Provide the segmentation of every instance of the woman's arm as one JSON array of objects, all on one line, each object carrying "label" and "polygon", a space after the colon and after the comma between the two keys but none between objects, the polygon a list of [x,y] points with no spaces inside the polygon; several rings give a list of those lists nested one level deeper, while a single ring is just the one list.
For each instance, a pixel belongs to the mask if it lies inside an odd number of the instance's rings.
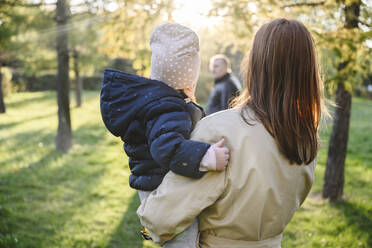
[{"label": "woman's arm", "polygon": [[[192,179],[177,175],[173,172],[169,172],[164,179],[162,183],[146,200],[142,202],[137,212],[142,224],[148,229],[154,241],[161,244],[171,239],[176,235],[186,229],[199,214],[206,208],[214,203],[219,197],[225,189],[225,181],[226,171],[222,172],[210,172],[200,179]],[[207,118],[199,122],[192,135],[192,139],[204,142],[211,143],[221,138],[214,133],[211,129]]]},{"label": "woman's arm", "polygon": [[222,193],[224,189],[225,179],[225,172],[210,172],[200,179],[193,179],[177,175],[170,171],[166,176],[161,184],[146,200],[142,202],[137,212],[141,222],[149,231],[154,242],[162,244],[166,241],[173,239],[178,234],[185,230],[203,210],[214,203]]}]

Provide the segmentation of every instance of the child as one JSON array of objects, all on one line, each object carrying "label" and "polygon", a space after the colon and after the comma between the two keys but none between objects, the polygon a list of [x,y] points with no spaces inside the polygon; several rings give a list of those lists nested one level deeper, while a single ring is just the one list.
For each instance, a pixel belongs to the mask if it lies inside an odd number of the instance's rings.
[{"label": "child", "polygon": [[[170,170],[184,176],[194,178],[201,178],[208,170],[223,171],[228,163],[229,153],[222,140],[213,145],[189,140],[190,134],[196,122],[204,116],[202,108],[193,102],[195,89],[200,68],[199,41],[197,34],[187,27],[174,23],[168,23],[156,27],[150,38],[150,46],[152,50],[150,79],[109,69],[105,69],[101,97],[101,111],[103,120],[108,130],[116,136],[120,136],[124,143],[124,148],[129,158],[129,165],[132,173],[129,178],[130,186],[139,191],[140,200],[143,201],[152,191],[158,187],[166,173]],[[193,225],[173,240],[166,243],[163,247],[195,247],[198,229],[196,220]]]}]

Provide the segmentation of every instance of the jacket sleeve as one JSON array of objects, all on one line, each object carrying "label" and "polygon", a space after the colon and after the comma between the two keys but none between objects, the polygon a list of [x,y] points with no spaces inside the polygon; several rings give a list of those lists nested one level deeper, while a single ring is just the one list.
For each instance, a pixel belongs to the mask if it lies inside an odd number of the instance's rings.
[{"label": "jacket sleeve", "polygon": [[210,146],[209,144],[201,142],[188,140],[189,137],[192,130],[192,123],[190,115],[181,104],[168,102],[162,102],[150,109],[145,121],[146,125],[146,134],[152,157],[158,164],[180,175],[193,178],[200,178],[206,173],[199,170],[200,164],[203,157]]},{"label": "jacket sleeve", "polygon": [[206,107],[206,114],[209,115],[215,112],[216,105],[215,107],[215,105],[218,97],[218,93],[215,88],[216,87],[214,87],[208,99]]},{"label": "jacket sleeve", "polygon": [[[137,212],[141,222],[149,231],[151,236],[156,243],[162,244],[171,239],[191,225],[194,219],[205,209],[216,201],[224,191],[226,183],[226,171],[222,172],[209,172],[202,178],[197,180],[180,176],[170,172],[166,176],[160,186],[154,191],[150,195],[146,200],[142,202]],[[203,120],[198,123],[192,136],[193,139],[205,142],[213,142],[220,139],[207,129],[209,128]]]}]

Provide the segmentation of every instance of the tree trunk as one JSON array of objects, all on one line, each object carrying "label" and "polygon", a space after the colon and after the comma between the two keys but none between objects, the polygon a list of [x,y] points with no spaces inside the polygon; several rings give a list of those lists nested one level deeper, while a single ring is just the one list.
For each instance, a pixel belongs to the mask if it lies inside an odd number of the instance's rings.
[{"label": "tree trunk", "polygon": [[71,124],[69,102],[69,62],[68,39],[68,31],[66,26],[69,14],[68,8],[66,0],[58,0],[57,3],[56,13],[57,31],[57,44],[58,64],[57,87],[58,111],[58,131],[56,141],[56,148],[62,152],[66,152],[70,149],[72,142]]},{"label": "tree trunk", "polygon": [[76,49],[74,49],[73,52],[74,64],[75,82],[75,89],[76,101],[76,105],[77,107],[81,107],[82,103],[82,91],[83,87],[82,82],[80,78],[79,73],[78,59],[79,55]]},{"label": "tree trunk", "polygon": [[341,198],[343,194],[345,161],[346,157],[348,138],[351,109],[351,93],[344,89],[343,83],[339,83],[336,94],[336,107],[332,132],[329,144],[328,156],[323,188],[323,198],[328,198],[332,201],[334,201]]},{"label": "tree trunk", "polygon": [[[334,122],[329,145],[327,162],[322,194],[324,198],[329,198],[331,202],[341,198],[343,194],[345,160],[346,158],[351,108],[351,93],[344,89],[344,85],[340,82],[337,89],[336,96],[336,108],[334,118]],[[358,29],[361,0],[347,2],[344,0],[342,2],[344,5],[343,9],[345,17],[344,28],[347,29]],[[351,61],[348,59],[339,64],[337,69],[340,71],[344,69]]]},{"label": "tree trunk", "polygon": [[[0,70],[0,113],[5,113],[6,111],[6,109],[4,101],[4,97],[2,87],[2,74]],[[1,70],[1,66],[0,68]]]}]

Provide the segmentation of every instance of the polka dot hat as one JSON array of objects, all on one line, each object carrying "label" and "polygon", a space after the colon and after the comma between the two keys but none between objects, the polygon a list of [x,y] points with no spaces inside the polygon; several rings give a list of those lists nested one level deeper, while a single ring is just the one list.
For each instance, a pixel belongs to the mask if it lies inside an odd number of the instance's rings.
[{"label": "polka dot hat", "polygon": [[188,89],[195,90],[196,84],[200,71],[199,40],[198,35],[191,29],[176,23],[166,23],[156,27],[151,36],[150,41],[150,46],[152,50],[151,65],[151,78],[157,80],[162,81],[175,89]]}]

